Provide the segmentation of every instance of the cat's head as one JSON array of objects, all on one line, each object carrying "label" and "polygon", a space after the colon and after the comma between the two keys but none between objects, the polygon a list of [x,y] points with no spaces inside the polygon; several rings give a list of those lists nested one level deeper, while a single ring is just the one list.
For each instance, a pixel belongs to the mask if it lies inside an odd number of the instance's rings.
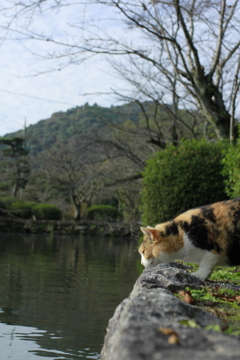
[{"label": "cat's head", "polygon": [[141,264],[145,267],[152,267],[160,263],[166,263],[175,260],[179,250],[183,249],[184,243],[182,237],[182,230],[178,228],[177,223],[169,223],[158,224],[155,228],[149,227],[145,228],[141,227],[141,231],[142,231],[144,235],[144,239],[139,248],[139,252],[141,256]]},{"label": "cat's head", "polygon": [[150,227],[144,228],[142,227],[140,228],[144,235],[144,238],[138,250],[141,256],[141,263],[145,268],[154,266],[161,262],[165,262],[161,260],[161,244],[162,246],[161,232],[158,230],[154,228]]}]

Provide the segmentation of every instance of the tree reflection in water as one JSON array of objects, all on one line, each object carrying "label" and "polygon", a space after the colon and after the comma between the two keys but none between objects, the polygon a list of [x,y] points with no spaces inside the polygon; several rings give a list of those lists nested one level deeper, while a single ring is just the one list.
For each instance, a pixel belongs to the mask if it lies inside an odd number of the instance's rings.
[{"label": "tree reflection in water", "polygon": [[98,359],[108,321],[117,306],[124,298],[128,296],[139,273],[139,256],[135,250],[136,243],[123,241],[119,242],[109,239],[83,239],[77,236],[65,236],[55,235],[51,236],[37,235],[5,234],[0,233],[0,332],[1,358],[10,358],[18,360],[31,360],[39,358],[56,359]]}]

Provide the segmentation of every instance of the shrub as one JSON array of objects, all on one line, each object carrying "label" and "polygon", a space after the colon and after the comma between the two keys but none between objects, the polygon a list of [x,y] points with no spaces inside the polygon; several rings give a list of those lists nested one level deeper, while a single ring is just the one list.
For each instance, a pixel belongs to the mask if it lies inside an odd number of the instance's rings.
[{"label": "shrub", "polygon": [[43,220],[60,220],[61,218],[61,211],[57,206],[48,204],[37,204],[32,207],[32,211],[34,216],[38,219]]},{"label": "shrub", "polygon": [[11,208],[11,204],[15,201],[17,200],[13,197],[8,196],[4,195],[1,195],[0,200],[1,202],[5,204],[5,207],[9,209]]},{"label": "shrub", "polygon": [[225,156],[223,159],[223,174],[226,178],[225,182],[226,186],[225,190],[227,194],[230,198],[232,198],[240,196],[240,139],[238,139],[236,145],[231,145],[227,148],[225,152]]},{"label": "shrub", "polygon": [[7,207],[6,203],[0,200],[0,209],[7,209]]},{"label": "shrub", "polygon": [[117,219],[118,215],[118,210],[116,207],[109,205],[94,205],[87,210],[87,218],[89,219],[96,220],[100,220]]},{"label": "shrub", "polygon": [[13,201],[10,206],[12,214],[23,219],[27,219],[32,217],[32,207],[37,203],[33,202],[27,201],[22,201],[18,200],[20,201]]},{"label": "shrub", "polygon": [[1,182],[0,185],[0,191],[7,191],[10,187],[9,183],[7,182]]},{"label": "shrub", "polygon": [[17,208],[29,207],[30,208],[34,206],[35,204],[36,206],[36,202],[30,201],[24,201],[18,200],[20,201],[13,201],[11,205],[11,207],[12,209]]},{"label": "shrub", "polygon": [[170,220],[180,213],[192,208],[222,200],[226,198],[223,170],[222,157],[223,159],[223,150],[227,146],[225,142],[212,143],[208,143],[204,140],[199,141],[193,140],[185,140],[177,147],[169,144],[164,151],[160,151],[155,154],[148,160],[146,168],[143,174],[143,190],[141,196],[142,203],[141,208],[143,214],[142,218],[145,225],[154,225],[158,223]]}]

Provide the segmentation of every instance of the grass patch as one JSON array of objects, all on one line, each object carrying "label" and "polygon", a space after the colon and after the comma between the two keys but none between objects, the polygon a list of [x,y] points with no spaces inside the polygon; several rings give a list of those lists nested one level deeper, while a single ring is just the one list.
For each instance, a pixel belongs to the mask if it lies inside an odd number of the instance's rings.
[{"label": "grass patch", "polygon": [[[232,283],[230,284],[240,285],[240,268],[239,266],[231,267],[226,267],[222,266],[220,267],[216,267],[211,275],[208,279],[210,281],[217,282]],[[197,264],[189,263],[184,263],[182,262],[184,265],[191,266],[191,269],[189,269],[190,272],[194,272],[198,270],[199,266]]]},{"label": "grass patch", "polygon": [[[198,290],[187,287],[184,291],[180,291],[176,296],[187,303],[191,303],[203,309],[212,313],[220,319],[222,323],[221,329],[219,326],[208,326],[207,329],[211,329],[217,331],[221,331],[229,335],[240,336],[240,291],[234,291],[236,290],[221,287],[218,283],[222,283],[236,285],[240,285],[240,267],[217,267],[209,278],[209,284]],[[194,264],[185,264],[192,266],[191,272],[197,270],[198,266]],[[190,324],[184,324],[190,326]]]},{"label": "grass patch", "polygon": [[214,271],[209,278],[210,281],[224,282],[231,283],[235,284],[240,285],[240,267],[217,267]]}]

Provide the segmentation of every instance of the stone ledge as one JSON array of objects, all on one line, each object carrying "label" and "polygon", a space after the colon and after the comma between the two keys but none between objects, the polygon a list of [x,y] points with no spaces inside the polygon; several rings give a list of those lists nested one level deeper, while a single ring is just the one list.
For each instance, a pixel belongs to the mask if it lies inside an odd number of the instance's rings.
[{"label": "stone ledge", "polygon": [[191,267],[179,263],[171,262],[170,263],[159,265],[153,268],[145,269],[142,274],[137,280],[134,286],[134,289],[138,287],[149,288],[159,288],[159,287],[167,289],[171,291],[171,292],[175,292],[184,288],[188,286],[192,288],[197,289],[201,288],[204,284],[200,279],[196,277],[189,274],[190,273],[185,270]]},{"label": "stone ledge", "polygon": [[[122,302],[117,308],[113,316],[109,322],[101,354],[101,360],[160,360],[164,359],[177,360],[185,360],[189,357],[195,360],[223,360],[227,359],[236,360],[240,358],[240,339],[205,329],[207,325],[220,325],[219,319],[212,314],[195,306],[184,303],[173,295],[169,289],[183,289],[187,286],[201,287],[204,284],[194,276],[190,275],[180,264],[173,263],[160,265],[154,268],[145,270],[136,282],[132,292],[129,297]],[[165,334],[161,331],[162,327],[176,334],[178,341],[172,344],[168,342],[170,336]],[[184,320],[185,321],[193,320],[198,326],[193,328],[180,324]]]}]

